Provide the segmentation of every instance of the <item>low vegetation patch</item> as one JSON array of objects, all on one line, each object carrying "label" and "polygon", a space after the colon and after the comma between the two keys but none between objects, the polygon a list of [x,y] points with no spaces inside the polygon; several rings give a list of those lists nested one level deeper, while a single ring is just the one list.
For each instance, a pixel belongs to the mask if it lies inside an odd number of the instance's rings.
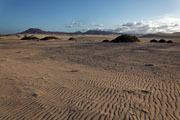
[{"label": "low vegetation patch", "polygon": [[159,43],[166,43],[166,40],[165,39],[161,39],[160,38]]},{"label": "low vegetation patch", "polygon": [[20,38],[20,35],[16,34],[17,37]]},{"label": "low vegetation patch", "polygon": [[158,41],[154,39],[150,40],[151,43],[157,43]]},{"label": "low vegetation patch", "polygon": [[29,36],[25,35],[21,40],[39,40],[39,38],[37,38],[37,37],[33,35]]},{"label": "low vegetation patch", "polygon": [[173,43],[173,41],[172,40],[168,40],[167,43]]},{"label": "low vegetation patch", "polygon": [[45,37],[39,40],[52,40],[59,39],[59,38],[52,36],[49,36]]},{"label": "low vegetation patch", "polygon": [[118,37],[111,41],[111,43],[125,43],[136,42],[140,42],[140,40],[135,36],[125,34],[123,35],[122,35]]},{"label": "low vegetation patch", "polygon": [[107,40],[103,40],[102,42],[103,42],[107,43],[111,41]]},{"label": "low vegetation patch", "polygon": [[173,41],[171,40],[166,41],[165,39],[160,39],[159,41],[154,39],[149,41],[152,43],[173,43]]},{"label": "low vegetation patch", "polygon": [[76,39],[72,37],[70,38],[68,39],[70,40],[76,40]]}]

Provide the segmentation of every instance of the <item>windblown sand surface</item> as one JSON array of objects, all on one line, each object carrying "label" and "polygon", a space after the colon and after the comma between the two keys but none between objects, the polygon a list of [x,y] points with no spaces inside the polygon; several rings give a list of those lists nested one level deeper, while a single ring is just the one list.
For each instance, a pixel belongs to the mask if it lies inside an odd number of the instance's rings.
[{"label": "windblown sand surface", "polygon": [[140,43],[121,43],[117,44],[109,43],[101,43],[102,40],[114,38],[116,36],[74,36],[78,41],[70,41],[66,40],[71,36],[58,36],[62,40],[46,41],[22,41],[16,36],[8,36],[4,37],[0,37],[0,120],[144,120],[180,120],[180,40],[177,39],[175,43],[171,44],[149,43],[147,39],[142,40]]}]

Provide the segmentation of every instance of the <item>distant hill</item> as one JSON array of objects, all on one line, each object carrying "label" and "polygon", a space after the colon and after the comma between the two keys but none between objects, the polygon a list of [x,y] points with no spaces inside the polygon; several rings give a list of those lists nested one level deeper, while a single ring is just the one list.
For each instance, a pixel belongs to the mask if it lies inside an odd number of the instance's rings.
[{"label": "distant hill", "polygon": [[47,32],[42,30],[38,28],[31,28],[21,33],[22,34],[46,34]]},{"label": "distant hill", "polygon": [[99,30],[90,30],[85,32],[82,34],[86,34],[99,35],[106,35],[113,34],[117,34],[117,33],[105,31]]},{"label": "distant hill", "polygon": [[81,34],[96,35],[104,35],[117,34],[117,33],[105,31],[99,30],[91,30],[84,32],[84,33],[80,31],[74,32],[69,32],[71,33],[65,32],[59,32],[45,31],[38,28],[31,28],[19,34]]},{"label": "distant hill", "polygon": [[157,33],[153,34],[148,34],[140,36],[142,38],[180,38],[180,33]]},{"label": "distant hill", "polygon": [[180,32],[176,32],[173,34],[180,34]]},{"label": "distant hill", "polygon": [[82,34],[82,32],[80,31],[75,31],[77,32],[73,32],[73,34]]},{"label": "distant hill", "polygon": [[60,32],[46,31],[42,30],[38,28],[31,28],[19,34],[66,34],[66,32]]}]

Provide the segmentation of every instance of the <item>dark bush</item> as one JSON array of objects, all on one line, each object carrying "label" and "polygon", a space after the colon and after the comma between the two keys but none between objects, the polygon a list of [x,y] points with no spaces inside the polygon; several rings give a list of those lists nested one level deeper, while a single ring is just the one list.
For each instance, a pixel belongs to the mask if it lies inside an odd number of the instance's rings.
[{"label": "dark bush", "polygon": [[113,43],[121,43],[124,42],[122,43],[136,42],[140,42],[140,40],[135,36],[133,36],[125,34],[123,35],[122,35],[118,37],[111,41]]},{"label": "dark bush", "polygon": [[72,37],[70,38],[68,39],[70,40],[76,40],[76,39]]},{"label": "dark bush", "polygon": [[49,36],[45,37],[39,40],[50,40],[55,39],[59,39],[59,38],[52,36]]},{"label": "dark bush", "polygon": [[165,39],[161,39],[160,38],[159,43],[166,43],[166,40]]},{"label": "dark bush", "polygon": [[150,40],[151,43],[157,43],[158,41],[154,39]]},{"label": "dark bush", "polygon": [[20,35],[16,34],[17,37],[20,38]]},{"label": "dark bush", "polygon": [[168,40],[167,43],[173,43],[173,41],[172,40]]},{"label": "dark bush", "polygon": [[25,35],[21,40],[39,40],[39,38],[37,38],[37,37],[33,35],[29,36]]},{"label": "dark bush", "polygon": [[106,42],[106,43],[111,41],[107,40],[104,40],[101,42]]}]

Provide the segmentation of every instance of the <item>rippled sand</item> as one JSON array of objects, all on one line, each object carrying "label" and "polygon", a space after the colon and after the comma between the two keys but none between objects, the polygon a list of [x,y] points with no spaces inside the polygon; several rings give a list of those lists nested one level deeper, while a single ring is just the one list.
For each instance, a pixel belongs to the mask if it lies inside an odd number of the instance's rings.
[{"label": "rippled sand", "polygon": [[[70,41],[66,40],[71,36],[58,36],[62,40],[46,41],[23,41],[19,40],[18,36],[12,36],[0,37],[0,120],[130,120],[150,120],[176,120],[180,119],[180,40],[176,39],[174,44],[149,43],[147,38],[140,40],[143,42],[137,43],[120,43],[118,44],[104,43],[99,42],[105,39],[111,39],[116,37],[112,35],[106,36],[74,36],[78,41]],[[36,35],[40,37],[44,35]]]}]

